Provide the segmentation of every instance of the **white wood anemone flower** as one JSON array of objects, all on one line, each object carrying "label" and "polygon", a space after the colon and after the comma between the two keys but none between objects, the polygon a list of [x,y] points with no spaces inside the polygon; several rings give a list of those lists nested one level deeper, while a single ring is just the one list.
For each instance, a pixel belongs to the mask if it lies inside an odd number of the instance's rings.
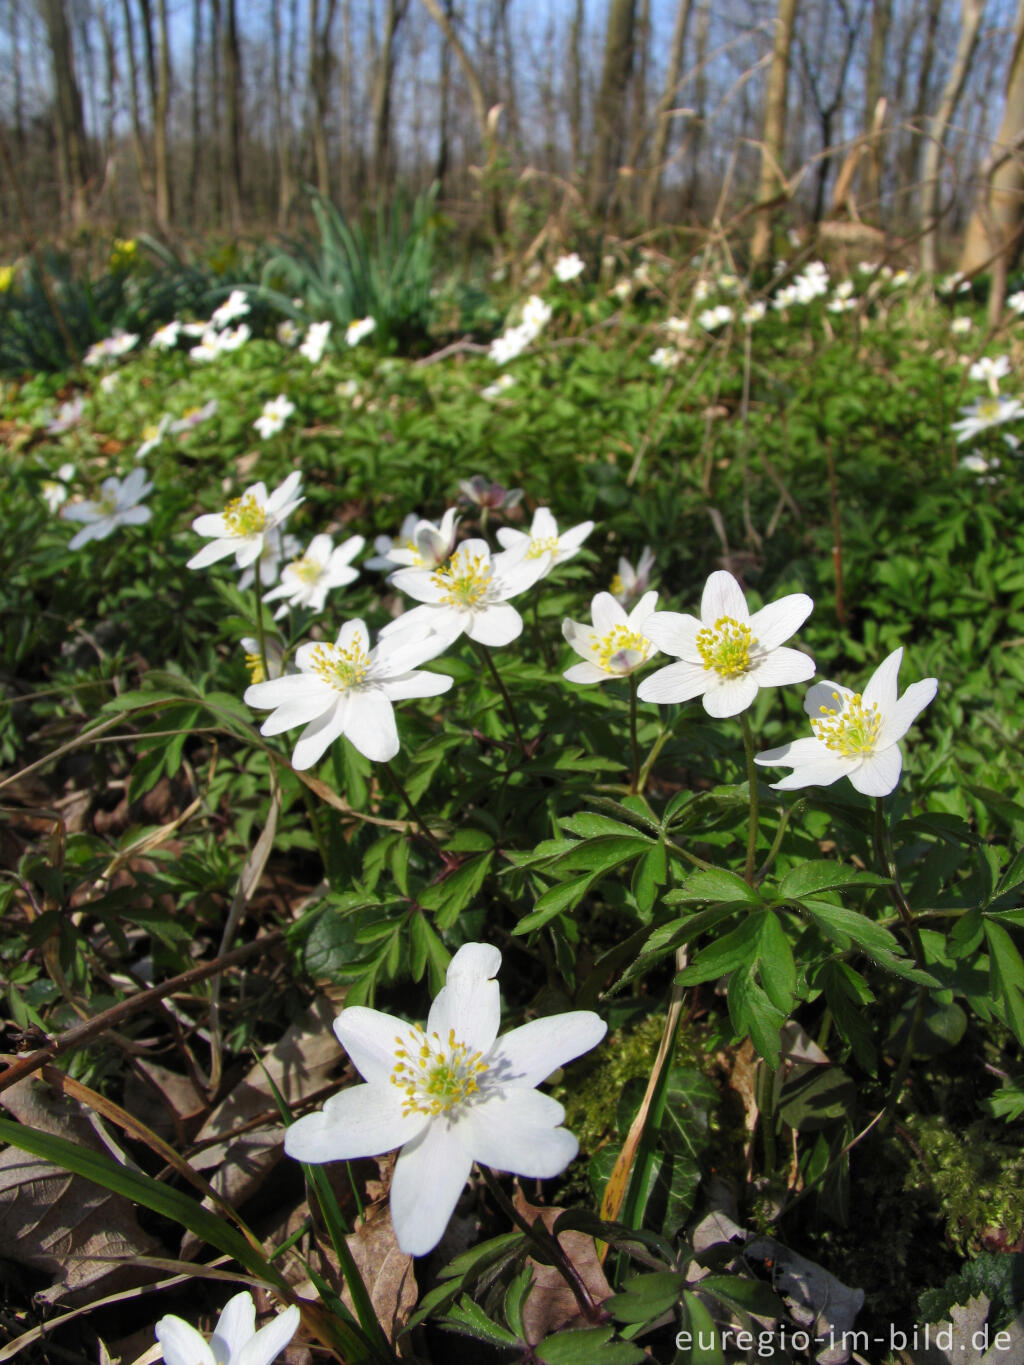
[{"label": "white wood anemone flower", "polygon": [[878,798],[894,791],[902,772],[902,753],[898,744],[920,713],[936,695],[938,681],[930,677],[909,686],[902,696],[898,696],[898,674],[904,651],[899,647],[880,664],[861,695],[828,680],[814,685],[805,698],[805,710],[810,717],[813,735],[755,755],[755,762],[764,766],[784,766],[794,770],[772,786],[777,790],[791,790],[813,785],[828,786],[845,776],[860,793]]},{"label": "white wood anemone flower", "polygon": [[574,556],[595,525],[592,520],[580,524],[560,534],[555,520],[549,508],[541,507],[535,511],[529,532],[520,531],[510,527],[501,527],[496,531],[497,539],[505,550],[524,549],[527,559],[539,559],[543,564],[542,576],[546,576],[557,565]]},{"label": "white wood anemone flower", "polygon": [[814,607],[811,598],[804,594],[790,594],[750,615],[740,584],[729,572],[717,571],[709,576],[702,597],[700,618],[673,612],[655,612],[645,623],[645,633],[657,648],[681,660],[656,671],[638,686],[639,699],[659,703],[681,703],[702,695],[705,712],[718,719],[739,715],[753,703],[759,688],[807,681],[815,672],[814,660],[800,651],[779,646],[797,630]]},{"label": "white wood anemone flower", "polygon": [[221,513],[203,514],[193,520],[192,528],[197,534],[213,539],[188,561],[187,566],[192,569],[204,568],[234,553],[237,568],[245,568],[257,561],[263,553],[265,540],[271,531],[279,527],[304,499],[297,495],[301,484],[301,471],[294,472],[268,496],[264,482],[251,485],[241,496],[230,501]]},{"label": "white wood anemone flower", "polygon": [[366,540],[360,535],[350,537],[335,548],[328,533],[315,536],[303,555],[286,564],[282,570],[280,584],[264,595],[264,602],[284,599],[282,606],[275,612],[275,619],[279,619],[295,607],[303,607],[316,612],[323,610],[328,592],[334,588],[348,585],[358,578],[359,571],[351,567],[351,562],[363,548]]},{"label": "white wood anemone flower", "polygon": [[419,665],[435,657],[445,648],[445,641],[435,636],[400,637],[369,647],[369,632],[363,621],[357,619],[344,623],[334,644],[306,642],[295,653],[296,672],[252,684],[243,695],[247,705],[272,711],[260,730],[267,737],[304,725],[292,756],[293,768],[306,770],[320,759],[330,744],[344,735],[361,754],[373,761],[388,761],[398,753],[400,745],[392,703],[397,700],[437,696],[452,687],[452,677],[416,670]]},{"label": "white wood anemone flower", "polygon": [[141,505],[141,501],[151,490],[153,486],[142,467],[135,467],[122,481],[113,475],[103,481],[99,498],[64,505],[61,514],[64,519],[85,523],[69,543],[69,549],[76,550],[92,540],[105,539],[121,525],[140,525],[150,521],[152,514],[151,509]]},{"label": "white wood anemone flower", "polygon": [[461,946],[448,967],[446,983],[432,1004],[425,1029],[367,1007],[350,1006],[335,1020],[334,1031],[366,1083],[346,1088],[328,1100],[322,1112],[302,1117],[285,1131],[285,1153],[302,1162],[317,1163],[376,1155],[401,1147],[390,1190],[391,1216],[399,1246],[409,1255],[426,1255],[441,1238],[475,1162],[522,1176],[543,1179],[560,1174],[579,1151],[576,1138],[562,1126],[564,1107],[535,1088],[556,1069],[597,1045],[607,1031],[603,1019],[589,1010],[535,1019],[497,1039],[501,1001],[496,977],[502,957],[498,949],[488,944],[472,943]]},{"label": "white wood anemone flower", "polygon": [[562,628],[566,641],[585,661],[568,668],[563,675],[567,681],[580,684],[600,683],[609,679],[628,676],[644,665],[657,650],[644,632],[645,623],[654,611],[658,596],[655,590],[644,595],[629,614],[609,592],[598,593],[592,600],[592,627],[565,618]]},{"label": "white wood anemone flower", "polygon": [[381,632],[381,639],[404,637],[419,638],[431,633],[443,640],[442,649],[465,633],[470,639],[487,646],[503,646],[517,638],[523,630],[523,620],[509,600],[532,587],[547,570],[544,558],[529,558],[522,548],[492,556],[486,540],[468,539],[460,544],[446,565],[430,569],[403,568],[392,575],[389,582],[422,604],[390,622]]},{"label": "white wood anemone flower", "polygon": [[[457,529],[460,519],[457,508],[452,507],[445,510],[440,522],[436,524],[418,517],[405,539],[404,545],[392,544],[387,553],[388,561],[397,568],[407,567],[432,569],[444,563],[455,549]],[[403,522],[403,531],[408,523]]]},{"label": "white wood anemone flower", "polygon": [[270,1365],[290,1342],[300,1323],[300,1309],[293,1304],[257,1332],[255,1326],[255,1307],[250,1293],[244,1291],[228,1301],[208,1342],[194,1327],[176,1315],[166,1315],[156,1323],[155,1331],[166,1365]]}]

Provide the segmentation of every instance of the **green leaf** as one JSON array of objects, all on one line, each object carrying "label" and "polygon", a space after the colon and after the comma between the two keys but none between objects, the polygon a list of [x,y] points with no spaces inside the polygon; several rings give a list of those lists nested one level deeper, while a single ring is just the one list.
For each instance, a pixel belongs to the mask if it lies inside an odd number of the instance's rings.
[{"label": "green leaf", "polygon": [[740,902],[755,905],[763,904],[759,893],[740,876],[724,869],[711,869],[706,871],[698,871],[690,876],[681,890],[675,893],[674,900],[682,902]]},{"label": "green leaf", "polygon": [[881,952],[891,955],[900,953],[900,943],[888,930],[856,911],[827,901],[814,899],[801,901],[800,906],[814,922],[826,937],[837,943],[840,948],[846,949],[853,943],[871,955]]},{"label": "green leaf", "polygon": [[618,1321],[630,1323],[644,1323],[651,1322],[678,1303],[681,1290],[686,1282],[686,1277],[681,1273],[666,1271],[633,1276],[624,1282],[622,1292],[605,1301],[603,1306]]},{"label": "green leaf", "polygon": [[612,1328],[608,1326],[587,1329],[562,1331],[544,1339],[535,1349],[535,1356],[540,1365],[609,1365],[639,1365],[649,1359],[643,1350],[627,1342],[611,1340]]},{"label": "green leaf", "polygon": [[497,1346],[515,1346],[519,1342],[515,1334],[494,1321],[468,1296],[463,1296],[458,1302],[450,1306],[443,1321],[448,1325],[472,1337],[486,1341]]},{"label": "green leaf", "polygon": [[856,870],[837,862],[818,860],[799,864],[788,871],[778,883],[778,893],[781,898],[799,901],[805,896],[818,894],[823,891],[858,885],[875,887],[889,885],[888,880],[873,873]]},{"label": "green leaf", "polygon": [[787,1016],[792,1008],[796,985],[796,970],[791,949],[785,932],[776,915],[769,910],[763,915],[759,943],[759,955],[760,977],[766,993],[773,1004]]},{"label": "green leaf", "polygon": [[679,1348],[676,1359],[683,1365],[724,1365],[724,1358],[717,1329],[706,1307],[693,1292],[683,1291],[683,1331],[676,1337]]},{"label": "green leaf", "polygon": [[1024,961],[1006,930],[986,916],[984,924],[990,959],[990,988],[993,999],[1001,1009],[1005,1021],[1020,1043],[1024,1046]]},{"label": "green leaf", "polygon": [[425,888],[419,895],[419,903],[424,909],[436,911],[438,927],[443,930],[451,928],[462,912],[479,891],[490,869],[494,856],[494,852],[486,852],[470,859],[440,881]]},{"label": "green leaf", "polygon": [[764,915],[763,911],[748,916],[737,928],[700,951],[695,962],[688,966],[675,977],[676,982],[681,985],[697,984],[724,976],[755,958],[759,947]]},{"label": "green leaf", "polygon": [[768,1285],[758,1280],[737,1275],[723,1275],[711,1274],[699,1281],[700,1292],[711,1294],[728,1307],[754,1316],[781,1319],[786,1311],[782,1302],[771,1290]]},{"label": "green leaf", "polygon": [[780,1031],[786,1017],[786,1013],[776,1007],[755,979],[753,969],[749,968],[734,971],[730,979],[727,997],[730,1016],[738,1033],[749,1032],[752,1042],[767,1064],[774,1069],[778,1066],[780,1051]]}]

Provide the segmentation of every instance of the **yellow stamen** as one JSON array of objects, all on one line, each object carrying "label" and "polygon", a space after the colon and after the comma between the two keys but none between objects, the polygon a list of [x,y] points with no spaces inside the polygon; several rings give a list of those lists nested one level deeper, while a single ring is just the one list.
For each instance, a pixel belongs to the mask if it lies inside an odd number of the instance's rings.
[{"label": "yellow stamen", "polygon": [[630,630],[626,624],[617,624],[603,636],[593,635],[591,645],[596,657],[596,661],[603,670],[610,673],[630,673],[648,657],[651,642],[639,632]]},{"label": "yellow stamen", "polygon": [[265,509],[260,505],[253,493],[248,493],[242,497],[231,500],[224,509],[223,518],[229,534],[242,537],[258,534],[264,530],[266,523]]},{"label": "yellow stamen", "polygon": [[750,655],[757,642],[751,633],[749,626],[724,615],[717,619],[713,627],[705,627],[696,635],[696,644],[704,663],[705,670],[714,669],[722,678],[735,678],[748,671],[750,664]]},{"label": "yellow stamen", "polygon": [[525,557],[529,559],[537,559],[549,553],[553,556],[557,554],[559,547],[559,539],[556,535],[551,537],[531,539],[529,548]]},{"label": "yellow stamen", "polygon": [[816,737],[831,750],[847,758],[868,756],[875,750],[883,719],[876,703],[866,708],[860,693],[846,698],[834,690],[832,697],[836,703],[835,707],[820,706],[821,718],[812,718],[811,724]]},{"label": "yellow stamen", "polygon": [[251,683],[256,684],[265,681],[266,677],[262,659],[259,654],[251,653],[246,653],[245,658],[245,663],[250,675]]},{"label": "yellow stamen", "polygon": [[410,1040],[396,1034],[395,1066],[390,1079],[407,1096],[403,1105],[403,1116],[419,1113],[429,1117],[437,1117],[465,1101],[479,1091],[478,1078],[488,1069],[479,1051],[470,1053],[468,1045],[456,1039],[454,1029],[449,1030],[447,1041],[443,1042],[436,1032],[429,1035],[420,1027],[412,1026]]},{"label": "yellow stamen", "polygon": [[341,692],[357,687],[363,682],[370,668],[369,654],[362,648],[361,632],[354,632],[348,648],[340,648],[336,645],[319,645],[313,650],[310,662],[312,670],[331,686]]},{"label": "yellow stamen", "polygon": [[486,595],[491,583],[493,572],[486,557],[463,555],[454,559],[448,567],[439,567],[431,576],[431,582],[444,593],[441,599],[442,604],[465,608],[477,606]]},{"label": "yellow stamen", "polygon": [[319,578],[323,570],[322,564],[315,560],[311,559],[306,555],[291,562],[288,566],[297,577],[305,583],[313,583]]}]

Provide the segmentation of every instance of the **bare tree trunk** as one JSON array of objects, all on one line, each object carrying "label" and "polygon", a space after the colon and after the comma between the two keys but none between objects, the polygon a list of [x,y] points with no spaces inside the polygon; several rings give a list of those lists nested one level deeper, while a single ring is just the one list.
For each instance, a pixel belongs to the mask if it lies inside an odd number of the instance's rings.
[{"label": "bare tree trunk", "polygon": [[88,155],[81,96],[74,69],[71,33],[63,0],[42,0],[42,9],[49,42],[54,86],[54,101],[62,214],[71,227],[77,227],[86,220],[88,209],[87,181],[88,177]]},{"label": "bare tree trunk", "polygon": [[[758,191],[758,203],[767,204],[785,188],[782,167],[785,145],[785,129],[789,64],[796,16],[797,0],[780,0],[776,18],[772,60],[765,101],[761,153],[761,170]],[[763,266],[770,259],[772,238],[772,217],[769,207],[760,211],[756,221],[751,247],[751,265],[756,268]]]},{"label": "bare tree trunk", "polygon": [[133,16],[129,0],[121,0],[124,24],[124,45],[128,60],[129,74],[129,106],[131,121],[133,147],[141,190],[146,200],[151,201],[153,193],[153,181],[143,133],[140,110],[138,65],[135,48]]},{"label": "bare tree trunk", "polygon": [[707,84],[707,65],[711,10],[711,0],[700,0],[695,35],[695,61],[696,73],[694,97],[695,112],[693,126],[693,135],[690,146],[690,171],[687,188],[687,201],[692,209],[698,205],[701,189],[701,158],[706,130]]},{"label": "bare tree trunk", "polygon": [[373,169],[374,183],[379,192],[387,184],[391,167],[391,114],[392,90],[395,61],[395,41],[398,28],[407,13],[408,0],[387,0],[379,51],[375,67],[372,97],[372,112],[374,136],[373,151]]},{"label": "bare tree trunk", "polygon": [[199,184],[201,128],[200,79],[203,41],[202,0],[193,0],[192,9],[191,97],[190,112],[190,169],[188,193],[189,219],[195,225],[197,217],[199,200]]},{"label": "bare tree trunk", "polygon": [[582,162],[582,115],[583,93],[582,58],[582,35],[585,22],[585,0],[576,0],[570,32],[568,93],[571,165],[569,174],[577,174]]},{"label": "bare tree trunk", "polygon": [[961,97],[978,41],[986,0],[961,0],[961,29],[955,56],[937,111],[931,122],[923,156],[920,215],[922,233],[920,243],[920,263],[922,272],[933,274],[938,270],[938,224],[942,158],[947,131]]},{"label": "bare tree trunk", "polygon": [[330,37],[335,11],[335,0],[326,0],[326,11],[321,28],[319,0],[310,0],[309,17],[310,66],[309,75],[313,104],[313,118],[312,137],[316,169],[317,189],[322,196],[329,198],[331,192],[329,150],[327,131],[328,103],[331,63]]},{"label": "bare tree trunk", "polygon": [[692,0],[679,0],[676,13],[663,91],[655,112],[655,126],[642,203],[642,216],[647,223],[652,223],[656,214],[672,125],[672,110],[677,100],[682,74],[687,30],[692,10]]},{"label": "bare tree trunk", "polygon": [[[875,124],[877,106],[884,93],[885,60],[892,17],[892,0],[874,0],[872,11],[872,24],[865,82],[865,101],[864,124],[865,130],[872,130]],[[862,162],[861,199],[874,216],[878,216],[881,176],[881,141],[877,137],[872,139]]]},{"label": "bare tree trunk", "polygon": [[159,52],[159,70],[154,117],[153,139],[154,147],[155,209],[157,224],[161,230],[168,231],[171,222],[172,204],[167,129],[170,97],[171,75],[167,7],[166,0],[158,0],[158,10],[160,41]]},{"label": "bare tree trunk", "polygon": [[290,136],[284,108],[283,53],[283,41],[278,0],[269,0],[268,8],[272,47],[271,59],[274,102],[274,140],[277,176],[277,221],[280,228],[285,227],[294,191],[292,174]]},{"label": "bare tree trunk", "polygon": [[615,186],[617,165],[621,149],[622,113],[633,65],[636,12],[636,0],[610,0],[607,23],[601,81],[595,111],[595,133],[588,179],[588,205],[594,213],[604,215],[609,208]]},{"label": "bare tree trunk", "polygon": [[989,303],[989,319],[999,319],[1005,294],[1006,276],[1019,252],[1024,228],[1024,0],[1021,0],[1017,20],[1017,31],[1007,77],[1003,114],[993,151],[986,167],[975,210],[969,223],[960,264],[961,272],[972,273],[992,263],[993,277]]},{"label": "bare tree trunk", "polygon": [[[649,54],[651,26],[650,0],[639,0],[640,8],[637,16],[635,49],[636,57],[632,94],[628,164],[633,172],[637,172],[644,159],[643,152],[648,136],[647,103]],[[635,173],[632,181],[634,196],[639,189],[639,179]]]},{"label": "bare tree trunk", "polygon": [[930,0],[926,16],[925,38],[919,70],[916,97],[910,121],[911,127],[901,158],[901,180],[904,185],[911,185],[917,180],[923,131],[931,104],[930,88],[936,48],[936,39],[943,6],[943,0]]},{"label": "bare tree trunk", "polygon": [[214,218],[219,223],[222,218],[225,200],[224,187],[224,141],[221,131],[223,120],[223,88],[221,59],[223,36],[221,0],[211,0],[211,21],[210,42],[211,80],[210,95],[211,107],[210,120],[213,130],[210,140],[213,151],[214,173]]},{"label": "bare tree trunk", "polygon": [[237,20],[236,0],[225,0],[225,21],[223,38],[225,97],[225,185],[228,216],[232,231],[239,232],[242,224],[242,162],[241,131],[242,72]]},{"label": "bare tree trunk", "polygon": [[[450,156],[450,132],[449,123],[451,92],[451,48],[442,30],[440,46],[439,95],[439,115],[438,149],[435,165],[435,178],[439,183],[441,197],[445,195]],[[454,0],[445,0],[444,17],[450,28],[453,18]]]},{"label": "bare tree trunk", "polygon": [[15,146],[20,160],[24,154],[25,142],[24,97],[20,36],[20,0],[9,0],[8,9],[8,34],[11,57],[11,73],[13,89],[13,109]]}]

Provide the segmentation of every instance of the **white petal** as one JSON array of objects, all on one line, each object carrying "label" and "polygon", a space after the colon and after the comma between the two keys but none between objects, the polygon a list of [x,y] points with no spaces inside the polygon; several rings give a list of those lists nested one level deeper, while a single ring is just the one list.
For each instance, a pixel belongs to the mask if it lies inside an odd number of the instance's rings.
[{"label": "white petal", "polygon": [[408,1033],[408,1025],[401,1020],[372,1008],[361,1006],[346,1007],[334,1021],[334,1033],[364,1080],[382,1085],[387,1084],[395,1067],[395,1050]]},{"label": "white petal", "polygon": [[90,541],[97,538],[102,538],[97,523],[90,523],[77,532],[69,543],[69,550],[77,550]]},{"label": "white petal", "polygon": [[622,606],[610,593],[603,592],[597,594],[592,601],[592,608],[593,630],[600,635],[605,635],[616,626],[626,626],[628,618]]},{"label": "white petal", "polygon": [[546,507],[539,507],[535,511],[530,530],[530,538],[534,540],[558,539],[557,523],[550,509]]},{"label": "white petal", "polygon": [[435,583],[432,571],[415,568],[399,569],[389,580],[396,588],[420,602],[430,604],[440,604],[448,589],[442,584]]},{"label": "white petal", "polygon": [[116,521],[124,525],[139,525],[147,523],[152,518],[152,512],[150,508],[145,506],[136,506],[123,509],[116,514]]},{"label": "white petal", "polygon": [[337,694],[331,695],[325,690],[318,689],[316,693],[295,696],[275,709],[273,713],[267,717],[260,728],[260,733],[268,737],[277,735],[300,726],[307,725],[334,712],[337,702]]},{"label": "white petal", "polygon": [[224,1307],[210,1341],[211,1349],[219,1360],[230,1361],[255,1334],[255,1308],[251,1293],[246,1291],[233,1296]]},{"label": "white petal", "polygon": [[158,1321],[155,1328],[155,1334],[161,1346],[166,1365],[218,1365],[207,1342],[198,1331],[182,1319],[174,1315],[167,1315]]},{"label": "white petal", "polygon": [[763,607],[750,618],[749,627],[761,650],[770,651],[775,649],[796,632],[813,609],[813,600],[805,594],[791,594]]},{"label": "white petal", "polygon": [[188,561],[186,567],[193,569],[199,569],[204,568],[232,554],[235,548],[235,542],[227,539],[218,539],[203,547]]},{"label": "white petal", "polygon": [[505,549],[512,549],[529,544],[530,538],[529,534],[509,527],[499,527],[495,533],[499,544]]},{"label": "white petal", "polygon": [[[334,693],[331,688],[315,675],[303,674],[291,674],[253,684],[246,689],[243,698],[246,704],[256,709],[269,710],[291,702],[297,698],[311,698],[316,695]],[[250,640],[257,647],[249,652],[258,653],[258,641]]]},{"label": "white petal", "polygon": [[730,679],[720,679],[713,671],[711,675],[717,681],[704,692],[703,702],[706,713],[715,718],[728,718],[739,714],[752,704],[758,691],[758,683],[753,673],[749,672]]},{"label": "white petal", "polygon": [[405,1096],[396,1086],[363,1084],[346,1088],[330,1099],[322,1112],[306,1115],[289,1126],[285,1134],[285,1152],[296,1160],[313,1164],[377,1155],[392,1150],[415,1137],[427,1120],[421,1112],[403,1116]]},{"label": "white petal", "polygon": [[205,537],[225,537],[229,534],[226,522],[223,514],[215,513],[198,515],[192,522],[192,530]]},{"label": "white petal", "polygon": [[495,1039],[500,1021],[500,997],[498,983],[494,978],[500,966],[501,956],[499,950],[488,944],[466,944],[459,950],[448,966],[445,985],[433,1001],[427,1021],[427,1032],[438,1036],[445,1044],[453,1030],[456,1041],[465,1044],[470,1051],[488,1052]]},{"label": "white petal", "polygon": [[840,710],[845,702],[854,695],[851,690],[833,681],[823,681],[813,685],[804,698],[804,710],[812,719],[818,719],[826,712],[833,709]]},{"label": "white petal", "polygon": [[569,1131],[558,1126],[564,1117],[564,1108],[550,1097],[534,1089],[511,1088],[487,1098],[483,1103],[469,1108],[465,1116],[467,1132],[463,1138],[477,1161],[500,1170],[537,1178],[549,1178],[561,1173],[578,1152],[578,1141]]},{"label": "white petal", "polygon": [[902,755],[898,744],[864,757],[857,769],[850,774],[850,779],[856,790],[868,796],[877,797],[888,795],[898,784],[902,768]]},{"label": "white petal", "polygon": [[264,537],[262,533],[237,539],[234,543],[236,567],[245,568],[255,563],[263,553],[264,545]]},{"label": "white petal", "polygon": [[866,708],[876,704],[883,716],[893,709],[897,703],[898,675],[903,655],[902,647],[894,651],[882,661],[864,689],[863,698]]},{"label": "white petal", "polygon": [[829,750],[822,744],[820,753],[817,757],[803,763],[780,781],[772,784],[773,790],[791,790],[811,786],[829,786],[843,776],[851,776],[858,766],[858,760],[844,757]]},{"label": "white petal", "polygon": [[697,633],[702,629],[702,623],[691,615],[672,612],[655,612],[648,617],[644,627],[644,633],[659,650],[694,663],[702,663],[701,656],[696,644]]},{"label": "white petal", "polygon": [[237,1357],[232,1358],[229,1365],[270,1365],[289,1343],[297,1330],[301,1319],[301,1312],[295,1304],[278,1315],[258,1332],[245,1344]]},{"label": "white petal", "polygon": [[572,666],[563,673],[564,678],[568,681],[575,684],[587,684],[600,683],[608,680],[611,675],[594,663],[588,662],[583,662]]},{"label": "white petal", "polygon": [[645,624],[655,611],[659,594],[655,589],[645,593],[636,604],[628,616],[628,623],[631,630],[638,630],[647,635]]},{"label": "white petal", "polygon": [[390,701],[380,688],[351,692],[348,697],[348,713],[344,733],[357,750],[372,761],[388,761],[398,753],[400,746],[393,708]]},{"label": "white petal", "polygon": [[381,692],[392,701],[402,700],[417,697],[431,697],[445,693],[453,686],[453,680],[450,676],[424,671],[414,671],[392,679],[383,681],[378,685]]},{"label": "white petal", "polygon": [[358,642],[364,650],[368,649],[370,634],[365,622],[357,617],[344,623],[341,627],[335,642],[337,648],[344,650],[350,649],[358,636]]},{"label": "white petal", "polygon": [[442,1237],[471,1171],[472,1159],[459,1141],[457,1125],[449,1125],[443,1120],[433,1120],[418,1137],[403,1148],[396,1164],[390,1194],[390,1208],[392,1221],[400,1248],[410,1256],[426,1255]]},{"label": "white petal", "polygon": [[607,1027],[604,1021],[593,1011],[574,1011],[557,1015],[535,1019],[503,1036],[492,1049],[488,1064],[494,1066],[497,1079],[521,1087],[534,1087],[561,1066],[597,1045],[605,1035]]},{"label": "white petal", "polygon": [[592,531],[594,525],[594,521],[588,521],[569,529],[560,536],[556,558],[559,563],[576,553],[579,548]]},{"label": "white petal", "polygon": [[744,595],[738,582],[732,574],[722,570],[712,572],[707,581],[702,595],[701,610],[701,620],[706,625],[712,625],[721,617],[728,617],[739,623],[746,623],[749,619],[749,613]]},{"label": "white petal", "polygon": [[320,759],[328,747],[344,733],[348,716],[348,696],[339,695],[338,701],[332,709],[306,727],[296,743],[292,758],[292,766],[301,771],[309,768]]},{"label": "white petal", "polygon": [[766,657],[758,659],[751,669],[751,673],[755,678],[759,687],[788,685],[805,681],[812,677],[815,671],[815,661],[801,651],[783,647],[772,650]]},{"label": "white petal", "polygon": [[717,675],[700,664],[682,661],[659,669],[641,682],[638,688],[638,696],[641,700],[660,703],[674,703],[687,701],[704,693]]},{"label": "white petal", "polygon": [[918,715],[933,699],[936,694],[938,685],[937,679],[929,678],[910,685],[888,713],[883,712],[883,719],[877,742],[879,750],[895,742],[904,736]]},{"label": "white petal", "polygon": [[784,745],[755,754],[754,762],[765,767],[777,765],[796,767],[806,763],[815,762],[825,754],[829,752],[824,744],[815,737],[803,737]]},{"label": "white petal", "polygon": [[523,629],[523,621],[518,611],[508,603],[495,603],[484,610],[471,613],[465,630],[469,638],[481,644],[494,647],[509,644],[521,634]]}]

